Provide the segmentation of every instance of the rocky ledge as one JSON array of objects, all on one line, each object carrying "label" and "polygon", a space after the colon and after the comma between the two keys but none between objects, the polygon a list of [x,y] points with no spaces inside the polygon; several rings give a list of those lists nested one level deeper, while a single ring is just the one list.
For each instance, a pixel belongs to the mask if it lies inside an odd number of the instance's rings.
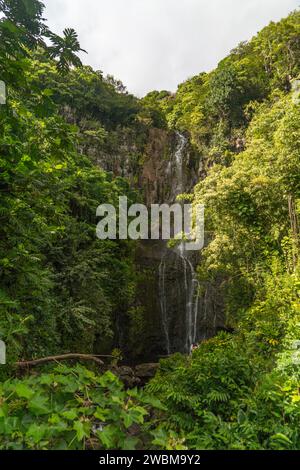
[{"label": "rocky ledge", "polygon": [[142,386],[150,380],[155,374],[159,367],[159,363],[143,363],[145,364],[140,364],[132,367],[123,365],[113,368],[112,370],[119,378],[124,383],[126,387],[131,388],[137,386]]}]

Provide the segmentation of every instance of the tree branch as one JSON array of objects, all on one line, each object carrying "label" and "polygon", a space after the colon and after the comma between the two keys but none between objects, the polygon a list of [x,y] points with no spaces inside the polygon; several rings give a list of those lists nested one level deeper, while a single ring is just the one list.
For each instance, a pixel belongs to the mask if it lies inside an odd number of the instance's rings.
[{"label": "tree branch", "polygon": [[93,361],[100,365],[104,365],[103,361],[94,355],[82,354],[73,353],[69,353],[69,354],[58,355],[54,356],[50,356],[38,359],[28,361],[16,362],[16,366],[21,367],[28,367],[37,365],[53,361],[57,361],[73,359],[82,360]]}]

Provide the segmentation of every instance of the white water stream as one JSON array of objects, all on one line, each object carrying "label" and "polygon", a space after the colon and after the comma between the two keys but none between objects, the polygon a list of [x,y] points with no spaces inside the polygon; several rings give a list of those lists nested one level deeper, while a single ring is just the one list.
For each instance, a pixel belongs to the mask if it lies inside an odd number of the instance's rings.
[{"label": "white water stream", "polygon": [[[182,295],[182,291],[184,291],[185,301],[185,309],[182,313],[184,316],[185,330],[183,333],[182,344],[184,344],[184,352],[189,353],[192,345],[197,339],[197,324],[199,304],[198,285],[198,280],[193,265],[188,256],[188,253],[185,248],[185,244],[183,241],[175,251],[177,255],[180,259],[183,271],[182,281],[185,288],[178,291],[178,296]],[[159,268],[159,296],[161,312],[163,330],[165,338],[167,355],[173,352],[171,343],[170,320],[170,313],[168,310],[168,294],[166,285],[167,257],[167,253],[162,256]],[[174,202],[177,195],[184,192],[183,166],[184,164],[184,151],[187,141],[183,134],[177,133],[178,143],[174,154],[176,178],[176,184],[174,192]],[[177,302],[181,302],[180,297]]]}]

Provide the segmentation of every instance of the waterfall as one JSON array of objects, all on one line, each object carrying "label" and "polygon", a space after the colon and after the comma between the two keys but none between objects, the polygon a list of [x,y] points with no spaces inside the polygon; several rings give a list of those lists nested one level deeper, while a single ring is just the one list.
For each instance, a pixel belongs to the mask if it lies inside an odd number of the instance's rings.
[{"label": "waterfall", "polygon": [[185,352],[190,353],[191,345],[196,342],[197,336],[197,324],[198,316],[199,298],[198,289],[199,285],[194,267],[192,263],[189,259],[185,249],[185,244],[186,243],[182,242],[179,247],[178,252],[183,264],[185,290],[186,294],[186,302],[185,317],[186,325],[185,348]]},{"label": "waterfall", "polygon": [[[172,252],[180,262],[180,268],[182,275],[183,293],[179,287],[176,293],[177,298],[176,302],[181,305],[182,300],[179,296],[184,296],[183,310],[184,320],[184,332],[182,332],[181,345],[181,352],[190,353],[191,345],[197,341],[197,327],[199,299],[198,290],[198,282],[193,265],[185,248],[185,243],[183,242]],[[168,299],[170,295],[166,286],[166,275],[169,267],[167,261],[170,250],[165,252],[162,256],[159,267],[159,296],[162,324],[167,354],[174,352],[174,347],[172,351],[170,328],[170,319],[171,313],[169,312]],[[184,135],[176,132],[178,141],[174,155],[175,184],[172,192],[174,202],[178,195],[184,192],[185,188],[183,175],[184,151],[187,141]]]},{"label": "waterfall", "polygon": [[167,310],[166,300],[165,283],[165,273],[166,265],[164,256],[163,255],[159,266],[159,296],[161,311],[163,328],[166,342],[166,349],[168,356],[170,353],[170,349],[169,330]]},{"label": "waterfall", "polygon": [[177,138],[178,138],[178,142],[177,147],[175,153],[176,177],[177,183],[175,190],[174,199],[175,200],[177,195],[181,194],[184,190],[183,173],[183,153],[187,140],[183,135],[178,132],[176,132]]}]

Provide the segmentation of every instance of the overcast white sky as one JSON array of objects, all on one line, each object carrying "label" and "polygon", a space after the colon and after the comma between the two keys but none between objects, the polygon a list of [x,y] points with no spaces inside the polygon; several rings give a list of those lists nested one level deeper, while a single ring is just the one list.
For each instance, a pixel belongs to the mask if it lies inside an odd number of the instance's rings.
[{"label": "overcast white sky", "polygon": [[279,20],[300,5],[300,0],[43,0],[46,6],[45,16],[52,30],[60,34],[65,27],[74,27],[78,33],[81,45],[89,54],[82,57],[84,62],[108,74],[112,74],[123,81],[129,91],[141,96],[153,89],[166,89],[175,91],[178,84],[188,78],[202,71],[209,71],[242,40],[249,39],[272,20]]}]

